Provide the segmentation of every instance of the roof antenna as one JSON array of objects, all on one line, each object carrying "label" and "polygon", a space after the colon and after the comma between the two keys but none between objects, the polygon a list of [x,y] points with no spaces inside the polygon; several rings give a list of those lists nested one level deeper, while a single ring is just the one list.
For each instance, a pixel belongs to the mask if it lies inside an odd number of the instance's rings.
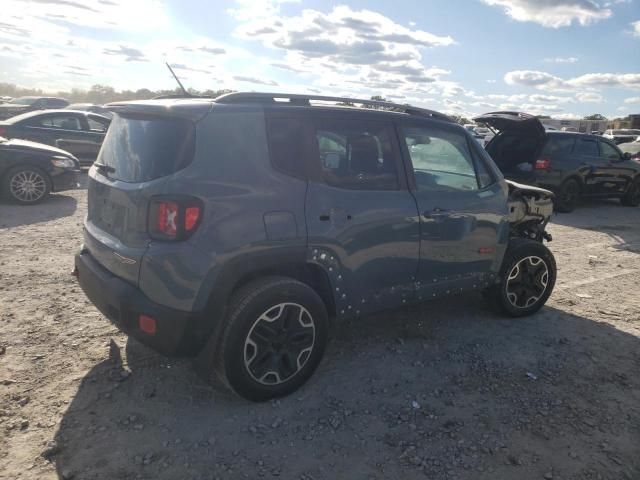
[{"label": "roof antenna", "polygon": [[175,79],[181,89],[182,90],[185,97],[193,97],[185,88],[171,67],[168,62],[165,62],[166,65]]}]

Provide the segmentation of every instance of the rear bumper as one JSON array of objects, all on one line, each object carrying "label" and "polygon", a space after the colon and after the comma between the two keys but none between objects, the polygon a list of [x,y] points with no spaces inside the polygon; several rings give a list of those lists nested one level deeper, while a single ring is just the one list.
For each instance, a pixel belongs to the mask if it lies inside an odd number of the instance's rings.
[{"label": "rear bumper", "polygon": [[[114,324],[122,331],[162,354],[171,356],[190,353],[194,346],[191,333],[197,314],[172,309],[158,304],[151,301],[134,286],[114,275],[103,267],[85,250],[75,256],[75,266],[78,277],[79,284],[91,302]],[[147,334],[139,328],[138,318],[141,314],[154,318],[156,322],[156,334]]]},{"label": "rear bumper", "polygon": [[52,184],[52,188],[54,192],[58,192],[78,188],[79,182],[79,176],[81,173],[81,169],[73,170],[65,170],[61,172],[56,175],[51,175]]}]

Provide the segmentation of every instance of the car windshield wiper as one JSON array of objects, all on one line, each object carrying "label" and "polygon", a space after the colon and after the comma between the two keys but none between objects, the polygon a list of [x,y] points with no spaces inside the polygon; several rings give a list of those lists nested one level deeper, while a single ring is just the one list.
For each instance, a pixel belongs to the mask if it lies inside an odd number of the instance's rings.
[{"label": "car windshield wiper", "polygon": [[94,162],[93,166],[96,166],[101,173],[115,173],[116,169],[113,167],[102,163],[96,162]]}]

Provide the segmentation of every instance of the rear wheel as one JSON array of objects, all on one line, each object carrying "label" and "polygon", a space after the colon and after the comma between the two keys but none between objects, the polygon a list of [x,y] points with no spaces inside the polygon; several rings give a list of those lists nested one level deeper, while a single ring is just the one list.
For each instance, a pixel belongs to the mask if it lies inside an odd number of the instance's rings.
[{"label": "rear wheel", "polygon": [[47,174],[37,167],[25,165],[12,168],[4,177],[2,189],[7,198],[16,203],[24,205],[36,204],[42,201],[49,193],[51,189],[51,183]]},{"label": "rear wheel", "polygon": [[578,181],[574,179],[569,179],[563,182],[556,192],[555,205],[558,212],[568,213],[574,211],[579,202],[581,190]]},{"label": "rear wheel", "polygon": [[286,395],[294,391],[308,380],[320,362],[328,339],[328,317],[324,303],[315,291],[301,282],[285,277],[268,277],[250,283],[233,295],[226,319],[226,328],[214,359],[210,374],[215,373],[220,380],[242,397],[254,401],[262,401]]},{"label": "rear wheel", "polygon": [[622,205],[627,206],[636,207],[640,205],[640,179],[636,179],[630,186],[628,190],[621,199]]},{"label": "rear wheel", "polygon": [[499,283],[491,287],[486,291],[486,295],[501,312],[513,317],[530,315],[538,311],[546,302],[553,290],[557,273],[555,259],[547,247],[538,242],[525,239],[513,239],[505,254],[499,278]]}]

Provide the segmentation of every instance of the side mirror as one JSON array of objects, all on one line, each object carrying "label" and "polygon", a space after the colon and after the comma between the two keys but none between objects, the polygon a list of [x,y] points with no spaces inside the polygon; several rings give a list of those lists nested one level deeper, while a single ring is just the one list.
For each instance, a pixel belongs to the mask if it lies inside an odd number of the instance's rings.
[{"label": "side mirror", "polygon": [[623,155],[623,160],[631,160],[632,156],[630,152],[624,152]]}]

